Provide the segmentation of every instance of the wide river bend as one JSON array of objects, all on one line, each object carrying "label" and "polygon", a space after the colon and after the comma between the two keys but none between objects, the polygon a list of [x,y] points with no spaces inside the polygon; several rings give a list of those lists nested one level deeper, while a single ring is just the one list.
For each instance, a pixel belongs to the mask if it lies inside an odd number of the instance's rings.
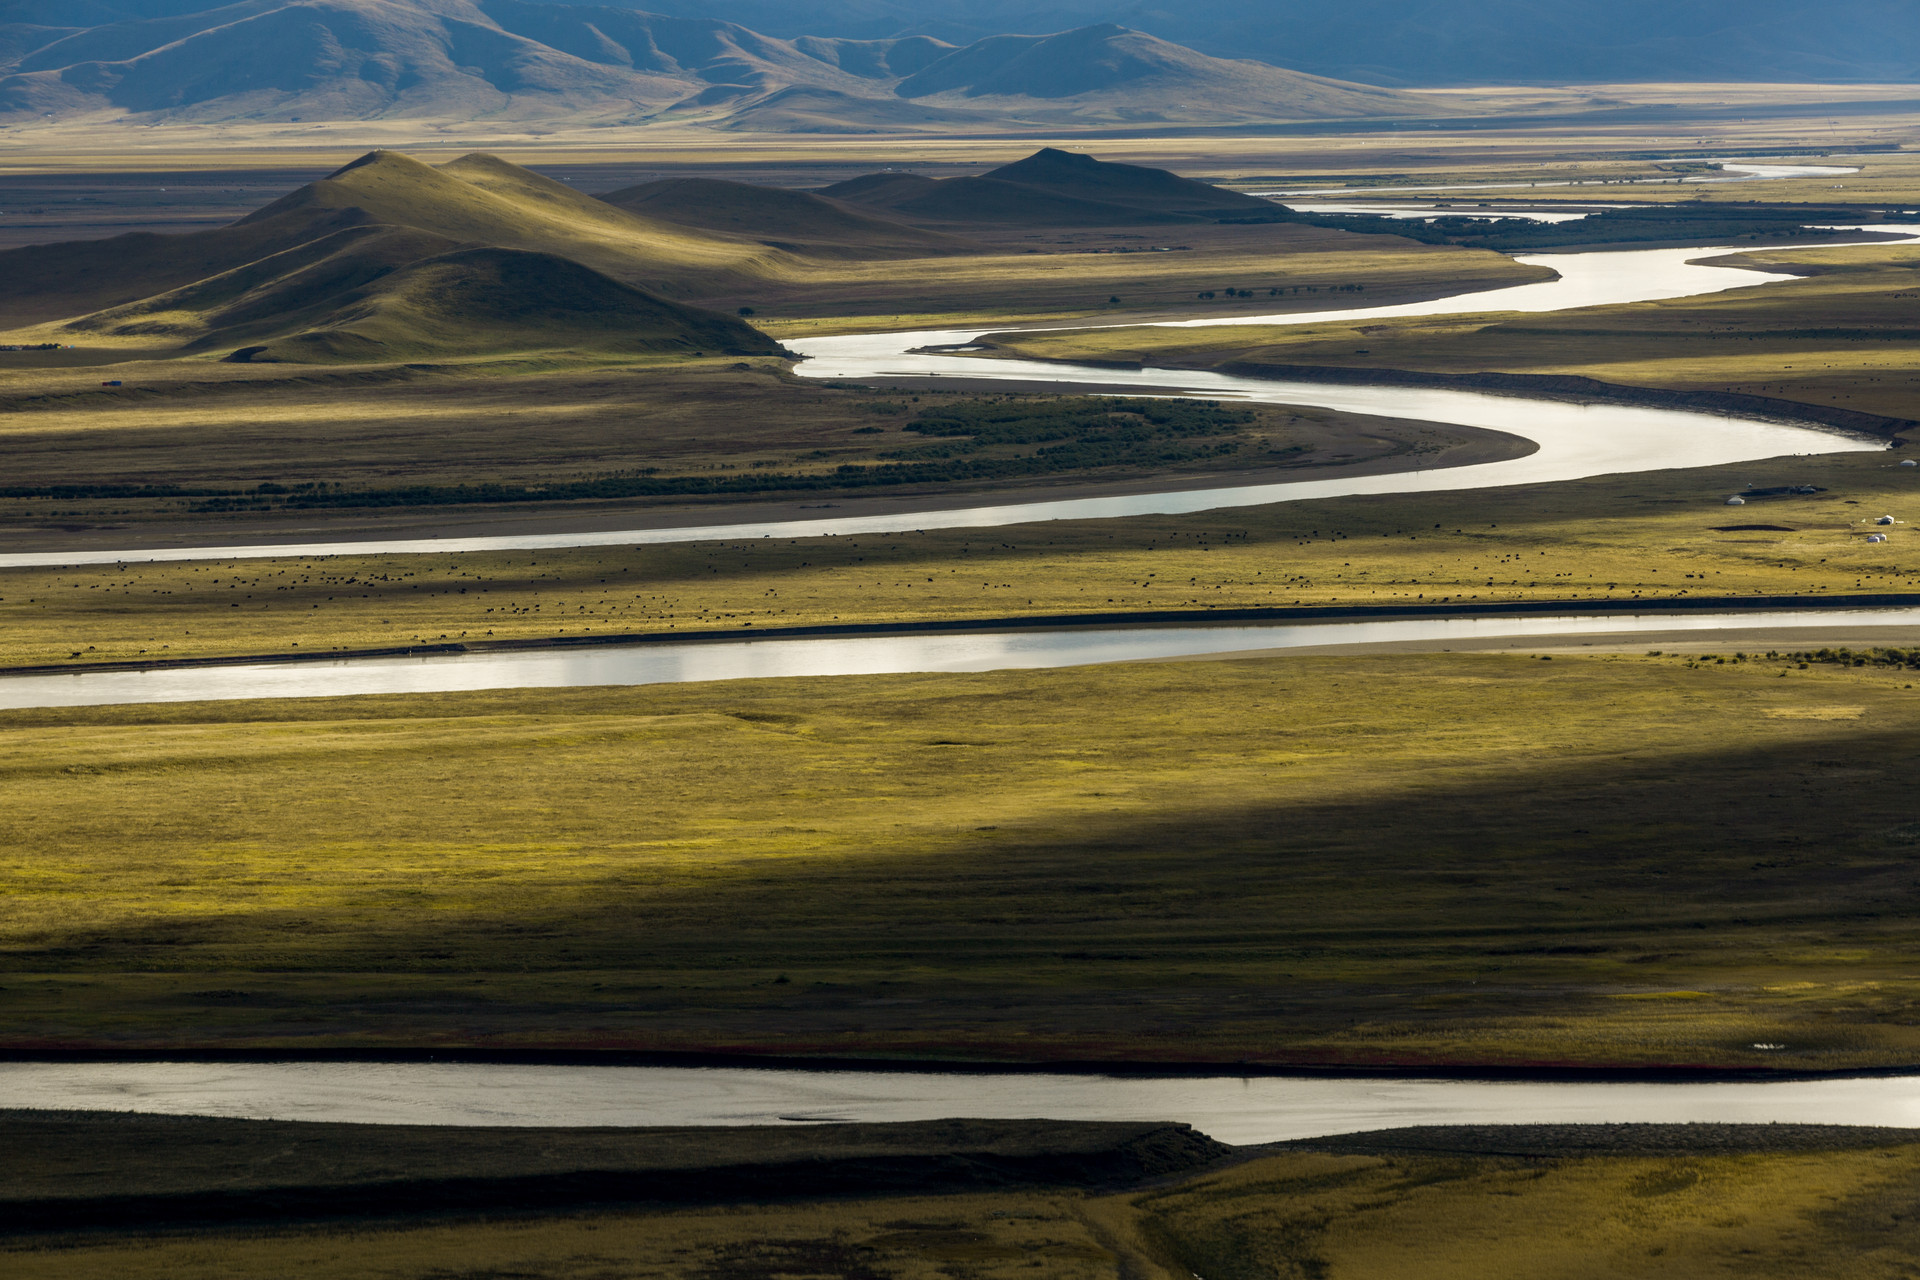
[{"label": "wide river bend", "polygon": [[[946,377],[1126,388],[1243,401],[1295,405],[1479,427],[1535,440],[1538,451],[1509,461],[1444,469],[1253,485],[1176,488],[1154,493],[903,511],[814,519],[723,522],[658,528],[272,544],[0,552],[0,568],[360,554],[442,553],[906,532],[920,529],[999,526],[1039,521],[1172,514],[1352,495],[1442,491],[1575,479],[1604,474],[1713,465],[1787,455],[1882,450],[1884,441],[1827,429],[1677,410],[1580,404],[1442,389],[1287,382],[1192,370],[1128,370],[944,354],[923,348],[963,346],[982,336],[978,329],[832,336],[791,341],[803,376],[837,380],[900,377]],[[1789,287],[1798,277],[1695,262],[1735,249],[1704,247],[1521,256],[1520,261],[1551,266],[1560,278],[1417,303],[1339,310],[1169,322],[1170,327],[1280,325],[1491,312],[1535,313],[1700,295],[1740,288]],[[1913,236],[1912,227],[1866,227],[1861,230]]]}]

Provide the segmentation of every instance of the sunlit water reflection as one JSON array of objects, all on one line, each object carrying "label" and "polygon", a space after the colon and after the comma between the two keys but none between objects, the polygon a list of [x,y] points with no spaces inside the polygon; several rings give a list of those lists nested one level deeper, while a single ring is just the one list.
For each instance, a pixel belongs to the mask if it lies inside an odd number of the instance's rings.
[{"label": "sunlit water reflection", "polygon": [[501,688],[635,685],[699,681],[1060,667],[1260,650],[1417,642],[1468,643],[1499,637],[1538,638],[1603,634],[1694,632],[1787,627],[1835,633],[1873,627],[1920,625],[1917,608],[1540,617],[1422,618],[1270,625],[1205,625],[632,644],[587,648],[270,663],[176,669],[0,677],[0,709],[160,702],[464,691]]},{"label": "sunlit water reflection", "polygon": [[951,1118],[1186,1122],[1224,1142],[1248,1144],[1412,1125],[1542,1123],[1787,1123],[1920,1126],[1920,1077],[1764,1083],[1561,1083],[1289,1078],[1134,1078],[1057,1074],[957,1074],[730,1069],[443,1064],[273,1063],[201,1064],[156,1062],[117,1064],[0,1064],[0,1100],[7,1106],[382,1124],[613,1126],[753,1125],[789,1122],[910,1121]]}]

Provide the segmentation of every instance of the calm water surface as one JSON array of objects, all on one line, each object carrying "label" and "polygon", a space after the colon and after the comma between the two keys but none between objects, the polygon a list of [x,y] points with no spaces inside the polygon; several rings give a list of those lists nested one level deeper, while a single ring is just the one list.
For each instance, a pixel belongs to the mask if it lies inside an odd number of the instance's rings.
[{"label": "calm water surface", "polygon": [[1478,642],[1501,637],[1544,638],[1602,634],[1717,632],[1733,628],[1794,628],[1814,637],[1872,627],[1920,627],[1920,608],[1542,617],[1424,618],[1275,625],[1203,625],[610,645],[586,649],[369,658],[139,671],[0,677],[0,709],[187,701],[441,692],[527,687],[606,686],[764,678],[1043,668],[1248,651],[1376,644]]},{"label": "calm water surface", "polygon": [[1769,1083],[1521,1083],[1460,1081],[1255,1078],[1133,1078],[1052,1074],[980,1075],[727,1069],[429,1064],[204,1064],[151,1062],[107,1065],[0,1063],[0,1105],[44,1109],[75,1109],[382,1124],[616,1126],[749,1125],[789,1122],[908,1121],[953,1118],[1186,1122],[1224,1142],[1246,1144],[1413,1125],[1508,1123],[1801,1123],[1920,1127],[1920,1077]]}]

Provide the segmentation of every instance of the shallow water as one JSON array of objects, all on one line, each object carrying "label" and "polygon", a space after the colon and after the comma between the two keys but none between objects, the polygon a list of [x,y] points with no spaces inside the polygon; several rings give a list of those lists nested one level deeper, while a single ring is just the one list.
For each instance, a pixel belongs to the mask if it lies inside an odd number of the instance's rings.
[{"label": "shallow water", "polygon": [[731,1069],[434,1064],[150,1063],[118,1064],[0,1064],[0,1103],[10,1107],[117,1111],[379,1124],[613,1126],[753,1125],[788,1122],[907,1121],[952,1118],[1186,1122],[1226,1143],[1250,1144],[1411,1125],[1513,1123],[1800,1123],[1920,1127],[1920,1077],[1765,1083],[1563,1083],[1277,1078],[1138,1078],[1053,1074],[996,1075]]},{"label": "shallow water", "polygon": [[1471,642],[1493,639],[1789,627],[1833,633],[1867,627],[1920,626],[1920,609],[1857,610],[1540,617],[1428,618],[1270,625],[1206,625],[613,645],[584,649],[349,659],[158,670],[0,677],[0,709],[260,698],[295,698],[537,687],[608,686],[743,679],[1043,668],[1330,645]]}]

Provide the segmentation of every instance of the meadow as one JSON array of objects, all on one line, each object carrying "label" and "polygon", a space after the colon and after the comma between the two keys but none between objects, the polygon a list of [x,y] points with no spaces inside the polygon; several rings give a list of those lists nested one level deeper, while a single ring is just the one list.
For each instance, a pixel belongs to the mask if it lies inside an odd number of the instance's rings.
[{"label": "meadow", "polygon": [[[1920,722],[1911,658],[1696,652],[1299,655],[1051,670],[0,712],[0,1052],[137,1054],[706,1053],[895,1061],[1799,1072],[1910,1069],[1920,1045],[1913,774]],[[370,1129],[0,1113],[0,1270],[31,1278],[312,1276],[915,1280],[954,1277],[1600,1280],[1718,1273],[1879,1280],[1919,1270],[1912,1133],[1695,1126],[1401,1131],[1234,1152],[1157,1126],[833,1126],[668,1133]],[[1873,517],[1912,520],[1919,475],[1899,452],[1817,456],[1483,491],[1300,503],[1184,516],[833,539],[0,571],[0,667],[1100,612],[1912,593],[1907,527],[1866,544]],[[422,535],[704,516],[749,494],[447,503],[459,489],[824,475],[938,443],[900,427],[953,395],[805,382],[776,356],[634,351],[494,319],[406,349],[410,310],[386,358],[307,365],[227,364],[208,310],[88,328],[77,351],[0,353],[1,538],[7,549],[195,537]],[[1501,255],[1294,227],[1021,228],[980,251],[870,261],[658,232],[482,161],[458,169],[492,196],[424,203],[426,174],[393,187],[378,220],[567,255],[790,339],[827,333],[1247,315],[1415,301],[1546,277]],[[1875,151],[1911,135],[1908,88],[1701,85],[1442,91],[1473,127],[1064,140],[1108,159],[1169,166],[1244,190],[1349,186],[1385,197],[1466,182],[1529,201],[1883,203],[1920,198],[1920,156]],[[1788,288],[1551,316],[1001,336],[1023,354],[1187,365],[1528,373],[1920,418],[1915,249],[1749,254],[1813,276]],[[6,171],[147,170],[152,217],[207,228],[378,142],[447,162],[484,144],[590,192],[675,174],[815,187],[886,166],[965,174],[1024,155],[1033,141],[949,136],[827,137],[588,129],[476,137],[473,121],[390,121],[126,130],[59,123],[6,131]],[[1225,454],[903,486],[914,497],[1297,474],[1476,461],[1524,446],[1438,425],[1261,408]],[[1717,156],[1774,152],[1862,172],[1768,184],[1673,185]],[[70,271],[48,257],[49,295],[5,320],[43,339]],[[43,219],[96,234],[138,223],[93,199]],[[242,193],[204,172],[189,210],[175,172],[272,170]],[[400,506],[302,506],[321,492],[416,495]],[[0,242],[55,238],[10,216]],[[43,1232],[53,1199],[84,1229]],[[836,496],[793,490],[793,515]]]},{"label": "meadow", "polygon": [[[210,1182],[239,1205],[254,1187],[278,1190],[282,1221],[14,1235],[0,1243],[10,1273],[26,1278],[299,1276],[413,1278],[504,1274],[536,1280],[584,1280],[608,1275],[736,1280],[825,1275],[854,1280],[1010,1279],[1038,1274],[1088,1280],[1264,1280],[1277,1276],[1343,1280],[1688,1277],[1763,1267],[1784,1280],[1881,1280],[1920,1263],[1910,1206],[1920,1155],[1912,1130],[1851,1130],[1805,1126],[1500,1126],[1401,1130],[1234,1151],[1196,1142],[1157,1172],[1115,1157],[1132,1141],[1177,1148],[1178,1133],[1128,1126],[969,1123],[579,1134],[479,1130],[447,1136],[470,1187],[484,1195],[513,1177],[499,1162],[536,1141],[535,1166],[562,1167],[597,1147],[601,1166],[683,1169],[694,1186],[716,1158],[746,1157],[735,1173],[777,1179],[810,1167],[833,1179],[848,1155],[884,1158],[908,1186],[688,1202],[699,1192],[641,1204],[524,1205],[516,1211],[367,1214],[304,1223],[288,1211],[305,1192],[337,1188],[342,1169],[368,1163],[336,1126],[126,1118],[89,1121],[12,1116],[2,1121],[19,1154],[0,1206],[60,1185],[43,1163],[52,1130],[73,1145],[52,1153],[56,1167],[110,1134],[179,1144],[190,1162],[212,1141],[231,1147],[225,1177],[161,1175],[167,1185]],[[372,1144],[391,1177],[448,1165],[440,1152],[403,1152],[418,1131],[379,1135]],[[1002,1186],[929,1188],[926,1179],[967,1160]],[[1055,1153],[1053,1177],[1014,1173],[1022,1152]],[[116,1202],[97,1185],[57,1204],[108,1206]],[[264,1162],[243,1166],[249,1148],[271,1144]],[[409,1198],[414,1185],[397,1180],[388,1194]]]},{"label": "meadow", "polygon": [[1920,744],[1920,704],[1908,670],[1776,659],[1431,654],[1357,657],[1276,657],[1032,671],[10,712],[0,717],[0,762],[11,800],[0,826],[8,895],[1,1047],[9,1049],[612,1049],[955,1059],[1301,1063],[1691,1065],[1829,1070],[1910,1062],[1917,1041],[1912,806],[1899,782]]}]

